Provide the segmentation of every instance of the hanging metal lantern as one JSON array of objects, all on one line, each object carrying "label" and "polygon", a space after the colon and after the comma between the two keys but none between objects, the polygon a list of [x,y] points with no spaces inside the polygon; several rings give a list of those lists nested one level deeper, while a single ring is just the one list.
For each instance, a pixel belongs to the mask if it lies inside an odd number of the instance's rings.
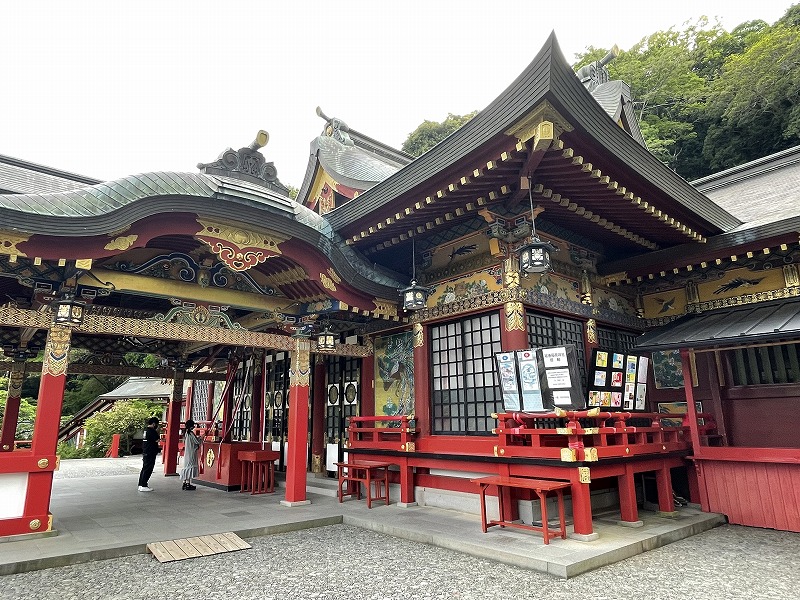
[{"label": "hanging metal lantern", "polygon": [[335,338],[334,334],[330,331],[329,327],[326,326],[324,330],[320,332],[317,338],[317,350],[323,352],[329,352],[335,350]]},{"label": "hanging metal lantern", "polygon": [[540,240],[536,233],[535,222],[535,216],[531,190],[532,185],[529,178],[528,188],[531,213],[531,237],[530,242],[519,249],[520,272],[527,274],[540,274],[550,271],[552,267],[551,254],[559,249],[549,242]]},{"label": "hanging metal lantern", "polygon": [[525,273],[532,274],[540,274],[548,271],[552,269],[551,256],[551,252],[557,251],[557,248],[549,242],[545,241],[541,241],[538,237],[532,237],[530,242],[520,249],[520,270]]},{"label": "hanging metal lantern", "polygon": [[407,311],[414,311],[426,308],[429,292],[429,288],[418,285],[417,280],[412,280],[410,286],[402,289],[400,291],[403,301],[403,308]]},{"label": "hanging metal lantern", "polygon": [[84,302],[75,300],[73,296],[69,295],[53,303],[53,323],[57,325],[74,326],[78,326],[83,323],[85,306]]}]

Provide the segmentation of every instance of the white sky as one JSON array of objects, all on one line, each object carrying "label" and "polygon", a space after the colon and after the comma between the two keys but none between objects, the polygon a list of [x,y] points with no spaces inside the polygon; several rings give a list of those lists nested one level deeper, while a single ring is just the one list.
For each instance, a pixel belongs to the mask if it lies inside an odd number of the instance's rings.
[{"label": "white sky", "polygon": [[301,186],[311,140],[321,132],[323,123],[313,112],[318,104],[328,116],[338,116],[354,129],[397,148],[422,120],[442,121],[449,112],[460,114],[485,107],[526,67],[553,29],[569,63],[588,46],[629,48],[643,36],[706,16],[718,17],[728,32],[745,20],[762,19],[772,24],[786,12],[793,0],[613,0],[492,0],[386,0],[180,1],[7,0],[0,5],[0,52],[4,82],[0,103],[0,153],[105,180],[148,171],[196,171],[197,162],[211,162],[226,148],[248,146],[260,128],[269,131],[271,141],[262,151],[275,165],[282,183]]}]

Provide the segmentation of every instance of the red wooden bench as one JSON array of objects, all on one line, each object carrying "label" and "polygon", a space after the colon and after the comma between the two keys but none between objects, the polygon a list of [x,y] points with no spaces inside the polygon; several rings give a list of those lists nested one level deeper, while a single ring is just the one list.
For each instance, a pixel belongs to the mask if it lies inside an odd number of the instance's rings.
[{"label": "red wooden bench", "polygon": [[[490,526],[511,527],[542,532],[545,545],[550,543],[551,531],[548,526],[546,502],[547,495],[552,492],[556,494],[558,500],[559,514],[559,531],[561,539],[566,539],[566,530],[563,500],[563,491],[572,485],[568,482],[519,477],[497,476],[489,476],[470,480],[480,486],[480,492],[482,527],[484,534]],[[530,525],[510,521],[505,518],[504,503],[502,497],[504,488],[514,488],[531,490],[536,493],[540,501],[542,526]],[[491,485],[495,485],[498,490],[499,520],[487,520],[485,499],[486,489]]]}]

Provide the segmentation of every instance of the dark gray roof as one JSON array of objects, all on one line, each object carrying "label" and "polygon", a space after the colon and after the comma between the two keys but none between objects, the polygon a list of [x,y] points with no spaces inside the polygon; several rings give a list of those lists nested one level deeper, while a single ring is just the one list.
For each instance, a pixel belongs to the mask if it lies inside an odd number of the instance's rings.
[{"label": "dark gray roof", "polygon": [[168,399],[172,397],[173,383],[169,381],[158,378],[140,377],[132,377],[113,390],[99,396],[99,398],[116,400],[129,399]]},{"label": "dark gray roof", "polygon": [[439,144],[387,179],[359,196],[358,202],[351,202],[329,213],[328,217],[334,228],[338,230],[369,215],[387,205],[394,199],[434,177],[450,166],[480,149],[524,118],[544,100],[550,100],[567,119],[605,149],[610,158],[635,170],[641,179],[655,186],[699,218],[705,220],[711,230],[725,231],[737,227],[741,222],[705,197],[636,142],[606,114],[584,87],[562,55],[554,34],[550,35],[542,49],[521,75],[485,109]]},{"label": "dark gray roof", "polygon": [[695,187],[744,223],[733,231],[741,231],[800,216],[800,145],[706,177],[692,182]]},{"label": "dark gray roof", "polygon": [[317,248],[328,257],[340,273],[363,291],[379,297],[394,297],[401,282],[392,274],[377,267],[349,246],[335,233],[326,219],[306,207],[259,184],[233,178],[191,173],[145,173],[61,193],[0,195],[0,220],[4,229],[44,235],[69,236],[85,236],[102,235],[128,227],[130,223],[148,216],[173,212],[198,212],[213,217],[230,218],[232,214],[241,222],[266,223]]},{"label": "dark gray roof", "polygon": [[390,163],[381,157],[364,151],[356,146],[345,145],[331,137],[321,136],[317,140],[318,159],[327,172],[338,182],[353,188],[360,190],[368,189],[396,172],[400,165]]},{"label": "dark gray roof", "polygon": [[11,193],[34,193],[61,192],[99,183],[100,180],[48,167],[8,156],[0,155],[0,191]]},{"label": "dark gray roof", "polygon": [[644,147],[646,145],[640,129],[637,116],[633,107],[629,86],[621,80],[613,80],[601,84],[592,90],[592,95],[609,116],[616,122],[623,120],[633,138]]},{"label": "dark gray roof", "polygon": [[708,347],[722,347],[781,340],[788,341],[800,339],[800,298],[793,298],[779,301],[731,307],[699,314],[686,315],[666,325],[645,333],[636,340],[635,346],[636,350],[649,351],[686,348],[695,349]]}]

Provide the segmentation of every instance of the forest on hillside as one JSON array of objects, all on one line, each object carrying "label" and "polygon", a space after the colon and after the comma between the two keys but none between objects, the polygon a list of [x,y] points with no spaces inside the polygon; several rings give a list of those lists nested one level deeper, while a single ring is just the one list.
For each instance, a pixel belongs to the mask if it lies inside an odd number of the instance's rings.
[{"label": "forest on hillside", "polygon": [[[620,79],[628,84],[648,149],[667,165],[688,180],[696,179],[800,144],[800,4],[795,4],[773,25],[760,20],[746,21],[729,32],[704,16],[696,22],[647,35],[632,47],[619,53],[607,66],[611,80]],[[450,114],[442,123],[426,121],[410,134],[401,148],[418,157],[477,113],[462,116]],[[603,58],[611,49],[590,46],[575,58],[574,69]]]}]

